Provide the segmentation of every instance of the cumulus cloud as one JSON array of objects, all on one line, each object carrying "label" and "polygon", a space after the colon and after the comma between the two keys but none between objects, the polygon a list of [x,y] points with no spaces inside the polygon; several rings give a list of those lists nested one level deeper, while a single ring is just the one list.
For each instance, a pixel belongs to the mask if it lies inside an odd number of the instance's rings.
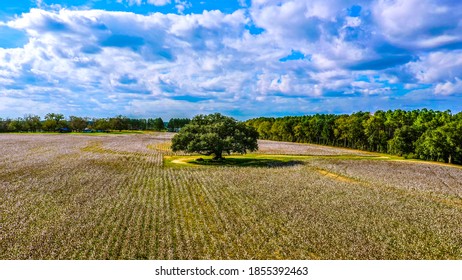
[{"label": "cumulus cloud", "polygon": [[[266,0],[255,0],[247,7],[241,2],[243,8],[230,13],[215,10],[194,14],[182,15],[183,9],[192,6],[189,1],[152,0],[142,1],[130,0],[132,4],[177,5],[180,14],[167,14],[157,13],[142,15],[129,12],[113,12],[101,10],[54,10],[34,9],[2,24],[26,33],[29,41],[21,48],[0,48],[0,89],[8,104],[26,97],[37,107],[44,108],[51,102],[58,108],[67,108],[71,112],[86,111],[89,103],[99,115],[116,110],[127,115],[148,116],[173,110],[184,114],[217,110],[248,115],[253,110],[284,114],[288,112],[307,113],[325,110],[344,112],[349,105],[351,110],[369,110],[381,102],[392,104],[393,97],[403,100],[405,94],[427,87],[432,89],[406,101],[413,102],[434,96],[453,96],[459,93],[462,75],[461,30],[459,4],[454,1],[395,1],[290,0],[286,1]],[[355,98],[363,98],[364,102],[354,102]]]},{"label": "cumulus cloud", "polygon": [[408,69],[419,82],[428,84],[439,83],[447,80],[451,80],[457,77],[462,77],[462,50],[454,50],[445,52],[439,51],[426,54],[422,54],[418,60],[407,65]]},{"label": "cumulus cloud", "polygon": [[413,49],[450,47],[457,43],[462,44],[462,26],[459,19],[462,18],[462,1],[444,0],[439,1],[433,0],[381,0],[375,2],[372,8],[375,20],[378,24],[382,33],[391,41],[397,44]]},{"label": "cumulus cloud", "polygon": [[[8,23],[10,27],[25,30],[30,36],[29,42],[22,49],[0,50],[0,57],[2,61],[1,78],[7,80],[17,79],[27,83],[31,78],[44,87],[52,86],[68,88],[85,93],[95,100],[100,99],[105,102],[126,102],[133,99],[151,100],[167,96],[172,97],[185,94],[202,96],[205,92],[213,98],[231,96],[240,92],[238,87],[246,78],[232,67],[238,58],[232,49],[227,53],[222,51],[225,46],[219,41],[221,37],[231,38],[239,36],[246,24],[241,11],[227,15],[217,11],[188,16],[155,14],[150,16],[142,16],[130,13],[107,12],[98,10],[86,11],[77,11],[63,10],[56,12],[33,9],[29,14]],[[225,87],[233,92],[223,92]]]},{"label": "cumulus cloud", "polygon": [[436,94],[447,95],[458,94],[462,94],[462,80],[459,78],[454,78],[456,79],[452,82],[453,81],[448,81],[444,83],[438,83],[435,88],[435,92]]}]

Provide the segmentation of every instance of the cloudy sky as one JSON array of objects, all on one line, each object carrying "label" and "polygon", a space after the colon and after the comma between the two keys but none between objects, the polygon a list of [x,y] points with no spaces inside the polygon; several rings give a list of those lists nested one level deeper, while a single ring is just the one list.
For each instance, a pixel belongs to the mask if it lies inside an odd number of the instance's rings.
[{"label": "cloudy sky", "polygon": [[277,116],[322,113],[350,113],[358,111],[429,108],[439,110],[462,111],[462,0],[289,0],[285,1],[269,0],[69,0],[0,0],[0,117],[18,117],[28,114],[44,115],[49,112],[95,117],[108,117],[121,114],[131,117],[191,117],[199,113],[219,112],[241,119],[259,116]]}]

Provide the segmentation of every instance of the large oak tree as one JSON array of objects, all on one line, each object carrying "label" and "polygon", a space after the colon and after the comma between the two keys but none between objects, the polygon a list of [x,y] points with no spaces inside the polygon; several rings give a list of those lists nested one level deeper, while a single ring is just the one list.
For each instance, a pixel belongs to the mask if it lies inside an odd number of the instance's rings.
[{"label": "large oak tree", "polygon": [[243,154],[249,151],[254,151],[258,149],[257,141],[258,133],[254,128],[249,126],[230,117],[224,116],[218,113],[207,115],[199,115],[193,118],[190,123],[184,126],[172,139],[172,151],[179,151],[194,152],[206,155],[213,155],[215,160],[223,159],[223,152],[230,153],[234,152]]}]

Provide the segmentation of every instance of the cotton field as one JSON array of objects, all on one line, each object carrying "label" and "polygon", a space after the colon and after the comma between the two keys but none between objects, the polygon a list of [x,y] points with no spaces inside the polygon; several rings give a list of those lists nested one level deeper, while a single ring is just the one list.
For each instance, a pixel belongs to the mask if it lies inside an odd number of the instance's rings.
[{"label": "cotton field", "polygon": [[76,134],[0,134],[0,259],[462,259],[462,169],[443,165],[388,159],[375,154],[319,146],[267,141],[260,141],[259,155],[289,155],[303,164],[274,167],[264,167],[164,165],[164,157],[175,155],[169,149],[170,133],[151,134],[94,135]]}]

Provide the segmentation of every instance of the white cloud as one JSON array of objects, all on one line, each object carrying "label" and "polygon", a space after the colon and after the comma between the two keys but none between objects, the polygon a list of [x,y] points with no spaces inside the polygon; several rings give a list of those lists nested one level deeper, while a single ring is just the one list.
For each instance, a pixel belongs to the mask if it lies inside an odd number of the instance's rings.
[{"label": "white cloud", "polygon": [[454,82],[448,81],[444,83],[439,83],[436,85],[434,90],[435,94],[441,95],[445,95],[462,94],[462,80],[459,78],[455,78]]},{"label": "white cloud", "polygon": [[462,51],[456,50],[457,51],[435,52],[427,54],[421,56],[420,60],[408,64],[407,67],[409,70],[416,78],[420,82],[428,84],[435,83],[440,83],[447,80],[451,80],[457,77],[462,77]]},{"label": "white cloud", "polygon": [[[130,13],[96,11],[76,11],[62,10],[57,13],[34,9],[29,14],[8,23],[9,26],[27,31],[31,40],[22,49],[6,50],[0,51],[0,59],[4,66],[0,67],[0,78],[4,80],[15,78],[26,79],[28,75],[43,80],[43,88],[50,85],[67,88],[76,88],[84,94],[92,91],[91,100],[99,100],[101,105],[105,102],[127,102],[132,99],[147,100],[161,96],[172,98],[179,95],[203,96],[205,90],[211,98],[231,97],[240,94],[241,88],[248,78],[240,71],[234,48],[223,52],[223,38],[238,38],[244,29],[245,19],[242,11],[227,15],[217,11],[188,16],[155,14],[148,16],[142,16]],[[129,80],[131,84],[124,84],[119,81],[129,75],[137,78]],[[133,41],[130,45],[126,40]]]},{"label": "white cloud", "polygon": [[127,0],[130,6],[131,5],[138,5],[138,6],[142,4],[142,0]]},{"label": "white cloud", "polygon": [[[203,110],[238,110],[241,106],[249,110],[264,110],[271,112],[290,110],[290,106],[308,110],[327,108],[336,109],[324,96],[347,98],[360,94],[371,98],[391,95],[393,84],[404,83],[401,87],[413,91],[423,84],[428,86],[441,96],[449,96],[457,93],[462,75],[462,52],[456,49],[430,50],[435,47],[458,43],[461,25],[454,27],[454,16],[449,9],[455,5],[445,0],[438,10],[432,1],[423,1],[415,10],[418,15],[411,14],[411,5],[403,1],[354,1],[254,0],[251,7],[229,14],[219,11],[205,11],[200,14],[166,14],[156,13],[148,15],[97,10],[51,10],[34,9],[4,24],[11,28],[25,31],[29,40],[22,48],[0,49],[0,89],[4,98],[17,99],[27,97],[41,105],[51,101],[56,107],[85,110],[90,102],[99,111],[123,110],[117,113],[148,115],[159,111],[166,112],[175,109],[191,113]],[[156,5],[176,4],[190,7],[190,2],[177,0],[136,1],[131,4],[145,3]],[[423,20],[426,16],[437,19],[434,26],[445,30],[431,36],[432,23]],[[295,53],[303,54],[303,59],[279,61]],[[361,13],[349,14],[353,3],[361,6]],[[409,25],[402,17],[412,18],[417,20]],[[315,107],[310,101],[311,97],[319,100]],[[262,28],[264,32],[254,32],[253,27]],[[436,11],[426,11],[430,7]]]},{"label": "white cloud", "polygon": [[375,20],[378,24],[382,33],[390,40],[396,44],[412,48],[436,48],[454,42],[462,42],[462,27],[460,24],[460,18],[462,18],[462,2],[446,0],[439,1],[435,0],[378,0],[373,5],[373,12]]},{"label": "white cloud", "polygon": [[147,0],[148,3],[156,6],[163,6],[171,3],[171,0]]},{"label": "white cloud", "polygon": [[346,22],[344,27],[359,27],[361,24],[361,19],[358,17],[346,17]]},{"label": "white cloud", "polygon": [[247,7],[248,6],[246,2],[246,0],[238,0],[240,6],[243,7]]},{"label": "white cloud", "polygon": [[190,2],[186,1],[179,0],[175,0],[175,7],[177,10],[179,14],[183,14],[184,10],[192,7],[192,4]]},{"label": "white cloud", "polygon": [[53,105],[48,102],[39,102],[30,100],[26,98],[20,98],[22,99],[17,98],[0,96],[0,112],[8,112],[13,115],[18,116],[22,116],[26,114],[30,114],[32,109],[34,110],[33,114],[45,114],[50,112],[50,105]]}]

